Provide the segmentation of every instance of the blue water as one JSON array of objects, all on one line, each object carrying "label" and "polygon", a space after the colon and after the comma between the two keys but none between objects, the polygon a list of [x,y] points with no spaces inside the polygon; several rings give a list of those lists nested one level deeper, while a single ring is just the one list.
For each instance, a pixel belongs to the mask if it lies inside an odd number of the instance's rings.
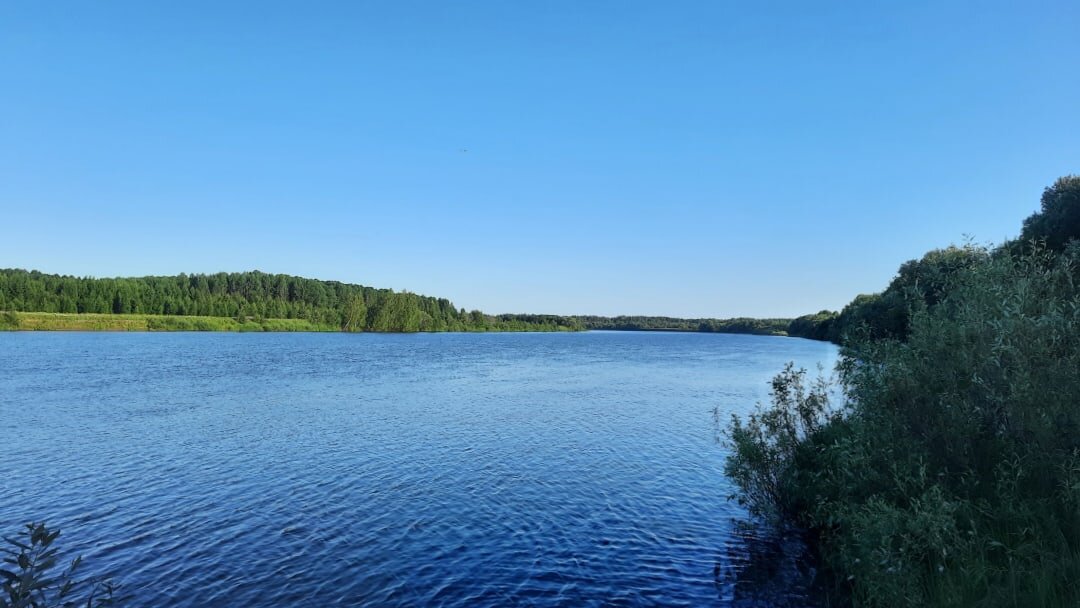
[{"label": "blue water", "polygon": [[[835,361],[834,346],[798,339],[712,334],[590,332],[577,334],[428,334],[406,335],[157,333],[0,333],[0,533],[11,534],[30,519],[61,528],[60,547],[84,556],[87,574],[110,575],[137,606],[439,605],[448,606],[733,605],[745,600],[731,583],[746,563],[745,537],[733,525],[745,513],[727,497],[733,489],[722,473],[724,450],[716,441],[713,413],[744,412],[767,395],[767,382],[789,359],[808,367]],[[804,590],[796,585],[782,593],[797,606]]]}]

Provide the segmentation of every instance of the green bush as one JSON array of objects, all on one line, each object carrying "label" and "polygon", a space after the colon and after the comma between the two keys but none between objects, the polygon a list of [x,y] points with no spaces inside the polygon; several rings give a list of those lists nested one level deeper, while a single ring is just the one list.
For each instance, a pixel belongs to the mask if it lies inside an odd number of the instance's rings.
[{"label": "green bush", "polygon": [[18,314],[12,311],[7,311],[0,314],[0,330],[14,330],[19,328],[19,318]]},{"label": "green bush", "polygon": [[1072,245],[1059,255],[1041,249],[1021,256],[979,254],[978,261],[955,271],[935,304],[914,303],[905,340],[862,340],[848,345],[839,383],[847,401],[841,411],[817,406],[829,390],[819,384],[807,388],[804,377],[788,367],[774,380],[772,401],[746,420],[734,419],[730,426],[728,472],[755,514],[783,514],[815,533],[835,596],[862,606],[1080,606],[1080,456],[1080,246]]},{"label": "green bush", "polygon": [[815,434],[831,413],[828,384],[822,377],[808,388],[805,381],[806,370],[796,369],[789,363],[781,373],[772,380],[771,406],[759,405],[744,423],[737,415],[732,415],[727,434],[732,450],[725,466],[725,474],[736,482],[742,493],[733,497],[755,514],[769,519],[791,514],[792,506],[791,493],[786,490],[795,472],[794,464],[796,452],[807,438]]}]

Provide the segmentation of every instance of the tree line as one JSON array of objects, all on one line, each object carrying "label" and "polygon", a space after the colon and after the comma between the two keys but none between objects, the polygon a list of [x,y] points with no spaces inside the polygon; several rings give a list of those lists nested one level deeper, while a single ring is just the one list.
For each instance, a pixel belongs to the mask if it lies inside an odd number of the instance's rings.
[{"label": "tree line", "polygon": [[723,319],[705,318],[690,319],[661,316],[618,316],[614,317],[594,316],[576,316],[585,329],[625,331],[666,331],[771,335],[786,335],[790,319],[766,319],[744,318]]},{"label": "tree line", "polygon": [[556,331],[581,329],[580,324],[569,318],[547,315],[487,315],[478,310],[468,311],[456,308],[450,300],[358,285],[259,272],[200,274],[127,278],[96,278],[59,275],[16,269],[0,269],[0,310],[22,312],[127,314],[223,317],[260,322],[266,319],[303,319],[319,325],[333,326],[349,332],[488,331]]},{"label": "tree line", "polygon": [[741,318],[727,319],[701,318],[688,319],[658,316],[573,316],[530,314],[487,315],[478,310],[458,309],[447,299],[345,283],[258,272],[199,274],[126,278],[97,278],[68,276],[16,269],[0,269],[0,311],[90,314],[131,314],[230,318],[254,326],[268,326],[267,319],[302,319],[320,327],[334,327],[346,332],[493,331],[572,331],[585,330],[668,331],[784,335],[789,331],[790,320]]},{"label": "tree line", "polygon": [[836,381],[812,381],[790,365],[773,380],[771,398],[748,417],[733,416],[725,431],[731,451],[725,470],[740,489],[739,498],[764,521],[803,528],[820,558],[830,605],[885,606],[1080,606],[1080,442],[1080,176],[1066,176],[1044,190],[1039,211],[1025,220],[1019,237],[995,247],[968,245],[935,250],[904,264],[883,292],[858,296],[839,313],[824,312],[794,320],[803,335],[840,341],[843,354]]},{"label": "tree line", "polygon": [[1040,248],[1061,254],[1080,233],[1080,205],[1077,201],[1080,176],[1065,176],[1045,189],[1040,201],[1040,210],[1025,219],[1019,236],[993,248],[974,246],[953,246],[932,250],[919,259],[908,261],[901,265],[896,275],[882,292],[858,295],[839,312],[826,310],[792,319],[787,329],[788,335],[830,341],[840,344],[862,340],[904,339],[909,332],[911,315],[914,308],[935,306],[944,296],[954,277],[978,267],[993,258],[1031,254]]}]

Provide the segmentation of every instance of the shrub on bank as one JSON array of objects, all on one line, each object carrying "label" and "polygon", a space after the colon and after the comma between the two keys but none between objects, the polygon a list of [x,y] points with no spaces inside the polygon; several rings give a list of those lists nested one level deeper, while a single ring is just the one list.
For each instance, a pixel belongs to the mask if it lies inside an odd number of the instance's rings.
[{"label": "shrub on bank", "polygon": [[848,345],[839,383],[847,401],[839,408],[813,400],[828,391],[806,385],[805,377],[789,367],[775,379],[772,401],[747,420],[734,420],[729,429],[729,472],[754,512],[794,520],[815,534],[835,595],[865,606],[1080,605],[1080,482],[1080,245],[1074,244],[1058,255],[1041,249],[1021,255],[985,255],[950,277],[935,305],[913,305],[906,340],[865,340]]},{"label": "shrub on bank", "polygon": [[19,318],[18,314],[12,311],[7,311],[0,314],[0,330],[14,330],[20,328]]}]

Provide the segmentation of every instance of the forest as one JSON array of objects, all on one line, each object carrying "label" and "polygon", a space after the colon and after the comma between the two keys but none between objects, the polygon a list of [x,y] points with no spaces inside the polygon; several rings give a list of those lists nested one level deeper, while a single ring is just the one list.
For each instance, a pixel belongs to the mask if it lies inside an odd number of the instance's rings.
[{"label": "forest", "polygon": [[[290,329],[388,332],[451,331],[557,331],[582,329],[573,319],[549,315],[486,315],[478,310],[457,309],[449,300],[358,285],[258,272],[203,274],[130,278],[82,278],[15,269],[0,269],[0,311],[11,313],[0,320],[0,327],[20,329],[20,312],[113,315],[160,315],[175,319],[172,323],[151,324],[150,329],[233,329],[245,326],[267,330]],[[196,327],[175,317],[234,319],[237,324],[208,321]],[[273,323],[269,320],[304,320],[306,324]]]},{"label": "forest", "polygon": [[585,329],[625,331],[667,331],[772,335],[786,335],[790,320],[786,319],[759,319],[749,318],[715,319],[710,318],[688,319],[658,316],[620,316],[614,317],[592,316],[574,316]]},{"label": "forest", "polygon": [[721,429],[731,451],[724,470],[740,489],[737,497],[763,525],[802,529],[818,557],[828,605],[885,606],[1080,606],[1080,360],[1080,176],[1066,176],[1043,190],[1040,209],[1024,221],[1018,238],[996,246],[949,246],[903,264],[883,292],[858,296],[839,313],[823,312],[793,320],[791,333],[840,342],[843,356],[835,377],[812,378],[790,365],[773,379],[770,400],[745,417],[734,416]]},{"label": "forest", "polygon": [[130,278],[92,278],[56,275],[17,269],[0,269],[0,329],[169,330],[403,332],[476,331],[574,331],[583,330],[672,331],[786,335],[790,319],[687,319],[652,316],[569,316],[534,314],[508,314],[492,315],[456,308],[449,300],[357,285],[259,272],[200,274]]}]

